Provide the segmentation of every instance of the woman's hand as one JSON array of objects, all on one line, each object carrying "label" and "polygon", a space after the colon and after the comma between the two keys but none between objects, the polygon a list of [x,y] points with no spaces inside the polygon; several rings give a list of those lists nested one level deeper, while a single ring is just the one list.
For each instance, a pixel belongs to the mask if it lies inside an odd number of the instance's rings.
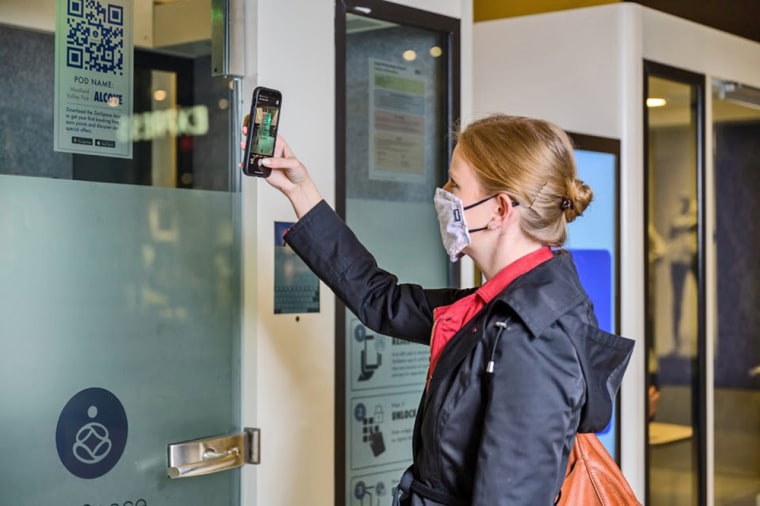
[{"label": "woman's hand", "polygon": [[[284,139],[278,135],[273,156],[262,159],[263,166],[273,169],[271,174],[265,179],[269,184],[282,192],[290,201],[299,219],[322,200],[322,196],[310,176],[307,170],[297,158]],[[247,136],[248,115],[245,117],[243,129],[243,139]],[[241,149],[245,149],[245,139],[241,144]]]}]

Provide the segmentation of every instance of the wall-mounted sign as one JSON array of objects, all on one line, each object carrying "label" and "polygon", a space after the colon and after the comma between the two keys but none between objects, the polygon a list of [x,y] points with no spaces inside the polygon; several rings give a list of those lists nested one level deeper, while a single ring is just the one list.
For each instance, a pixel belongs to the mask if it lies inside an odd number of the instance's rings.
[{"label": "wall-mounted sign", "polygon": [[284,241],[284,236],[293,223],[285,222],[275,222],[274,248],[275,254],[274,293],[274,314],[318,313],[320,309],[319,292],[319,279]]},{"label": "wall-mounted sign", "polygon": [[369,167],[370,179],[407,182],[424,182],[426,164],[425,143],[426,139],[425,122],[427,82],[425,76],[411,65],[383,61],[373,58],[369,58]]},{"label": "wall-mounted sign", "polygon": [[54,151],[60,151],[105,156],[132,158],[132,140],[121,138],[116,134],[121,118],[132,111],[133,42],[132,9],[133,2],[126,0],[56,0],[55,66]]},{"label": "wall-mounted sign", "polygon": [[409,386],[416,388],[424,384],[429,364],[429,348],[409,341],[378,334],[370,330],[353,316],[350,321],[351,339],[347,341],[351,371],[350,384],[352,392],[384,388],[396,388]]}]

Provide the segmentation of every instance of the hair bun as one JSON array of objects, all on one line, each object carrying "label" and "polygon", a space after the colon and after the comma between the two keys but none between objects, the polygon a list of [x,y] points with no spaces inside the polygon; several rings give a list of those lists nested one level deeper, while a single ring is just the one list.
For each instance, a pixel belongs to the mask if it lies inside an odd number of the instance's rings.
[{"label": "hair bun", "polygon": [[569,223],[582,214],[593,198],[593,191],[586,183],[578,179],[574,179],[570,184],[568,190],[568,196],[563,198],[561,203],[561,207],[565,215],[566,221]]}]

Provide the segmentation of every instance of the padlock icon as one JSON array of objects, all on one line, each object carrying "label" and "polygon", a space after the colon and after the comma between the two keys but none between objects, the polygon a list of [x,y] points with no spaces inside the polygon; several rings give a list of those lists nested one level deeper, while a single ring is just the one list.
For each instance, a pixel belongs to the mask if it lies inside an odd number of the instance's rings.
[{"label": "padlock icon", "polygon": [[377,404],[375,409],[374,412],[373,418],[376,424],[377,423],[382,423],[384,419],[384,411],[382,405]]}]

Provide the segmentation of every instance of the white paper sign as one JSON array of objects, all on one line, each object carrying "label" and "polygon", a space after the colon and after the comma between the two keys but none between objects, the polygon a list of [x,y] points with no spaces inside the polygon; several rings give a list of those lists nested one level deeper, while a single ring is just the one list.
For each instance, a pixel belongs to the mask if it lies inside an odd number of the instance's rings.
[{"label": "white paper sign", "polygon": [[131,128],[119,129],[120,123],[127,121],[132,110],[133,78],[133,12],[131,0],[57,0],[56,14],[54,151],[59,151],[113,157],[132,158]]},{"label": "white paper sign", "polygon": [[369,58],[369,143],[369,171],[370,179],[404,182],[423,182],[426,162],[425,157],[425,108],[427,84],[425,78],[411,66]]}]

